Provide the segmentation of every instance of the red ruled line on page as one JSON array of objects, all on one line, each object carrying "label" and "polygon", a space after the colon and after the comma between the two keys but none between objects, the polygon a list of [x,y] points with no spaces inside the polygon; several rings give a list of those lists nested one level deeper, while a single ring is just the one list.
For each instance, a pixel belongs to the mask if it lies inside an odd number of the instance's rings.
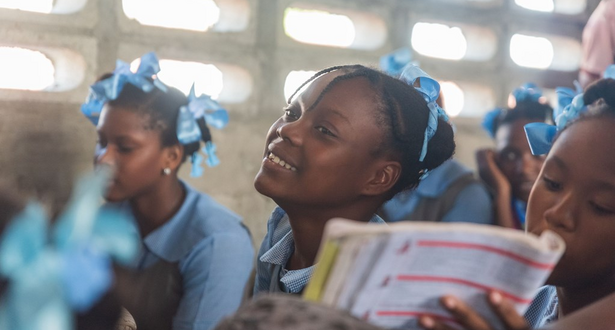
[{"label": "red ruled line on page", "polygon": [[423,240],[416,243],[420,247],[435,247],[444,248],[467,249],[479,250],[498,254],[509,258],[532,267],[540,269],[551,270],[554,268],[555,264],[541,263],[503,249],[496,248],[491,246],[478,244],[458,242],[442,241],[431,241]]},{"label": "red ruled line on page", "polygon": [[403,281],[430,282],[451,283],[460,285],[467,286],[485,291],[497,291],[505,297],[515,302],[526,304],[532,303],[532,299],[526,299],[504,291],[477,283],[462,279],[449,277],[428,276],[406,275],[398,275],[396,280]]}]

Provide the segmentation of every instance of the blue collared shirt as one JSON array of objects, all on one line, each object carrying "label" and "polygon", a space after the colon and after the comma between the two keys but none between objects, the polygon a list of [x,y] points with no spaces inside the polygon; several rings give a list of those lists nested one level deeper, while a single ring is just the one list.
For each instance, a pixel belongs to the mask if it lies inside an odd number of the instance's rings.
[{"label": "blue collared shirt", "polygon": [[558,317],[558,299],[555,287],[553,286],[545,286],[540,289],[524,315],[524,316],[531,328],[537,328],[542,327],[550,323],[557,321]]},{"label": "blue collared shirt", "polygon": [[[452,184],[461,177],[473,172],[455,160],[449,160],[430,172],[427,177],[423,179],[415,190],[401,192],[383,206],[384,213],[388,216],[387,221],[392,222],[407,220],[407,216],[413,212],[423,198],[438,198],[443,195]],[[446,215],[442,218],[441,222],[467,222],[483,224],[493,224],[494,222],[491,199],[488,192],[484,186],[478,182],[474,182],[467,185],[457,196],[454,205]]]},{"label": "blue collared shirt", "polygon": [[[286,270],[285,267],[294,250],[294,241],[288,215],[280,207],[276,207],[269,220],[267,226],[268,231],[260,247],[257,263],[256,276],[254,290],[255,295],[262,292],[281,291],[288,293],[300,293],[308,282],[311,276],[315,266],[297,270]],[[385,223],[382,219],[375,214],[369,221],[371,223]],[[279,283],[272,283],[273,278],[279,278]],[[275,274],[278,270],[279,274]]]},{"label": "blue collared shirt", "polygon": [[[186,190],[186,197],[180,209],[169,221],[146,236],[143,240],[141,255],[136,262],[136,268],[141,269],[149,267],[161,260],[178,263],[183,282],[183,295],[173,322],[173,329],[178,330],[203,330],[213,328],[222,318],[235,312],[242,300],[246,283],[252,270],[254,253],[249,232],[242,224],[240,218],[207,195],[196,191],[182,182]],[[118,206],[131,213],[129,204],[125,202]]]}]

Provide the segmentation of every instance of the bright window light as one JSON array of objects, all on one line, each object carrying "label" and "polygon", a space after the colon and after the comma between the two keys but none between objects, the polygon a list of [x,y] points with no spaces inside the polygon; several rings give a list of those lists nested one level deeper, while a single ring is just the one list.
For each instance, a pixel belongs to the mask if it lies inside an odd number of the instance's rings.
[{"label": "bright window light", "polygon": [[443,24],[419,22],[415,24],[412,30],[411,43],[413,48],[422,55],[436,58],[452,60],[460,60],[465,56],[467,49],[467,42],[463,33],[459,27],[451,27]]},{"label": "bright window light", "polygon": [[545,12],[553,12],[555,8],[555,5],[553,0],[515,0],[515,3],[519,6],[529,10]]},{"label": "bright window light", "polygon": [[510,58],[518,65],[524,67],[540,69],[546,69],[552,64],[554,56],[554,48],[551,42],[546,38],[518,34],[512,36],[510,43]]},{"label": "bright window light", "polygon": [[465,102],[465,95],[462,89],[456,84],[453,82],[445,81],[440,83],[442,96],[444,104],[444,108],[449,116],[454,117],[458,116],[464,108]]},{"label": "bright window light", "polygon": [[0,0],[0,8],[15,9],[33,12],[44,13],[51,13],[53,6],[53,0]]},{"label": "bright window light", "polygon": [[[285,81],[284,88],[284,93],[286,101],[295,91],[298,87],[314,75],[317,71],[291,71],[287,76]],[[304,86],[304,90],[305,89],[308,85]]]},{"label": "bright window light", "polygon": [[[223,74],[215,65],[196,62],[162,59],[159,61],[161,69],[157,76],[163,82],[168,85],[176,88],[188,95],[194,82],[196,95],[206,94],[212,97],[212,99],[217,99],[223,88]],[[136,72],[141,60],[136,58],[131,64],[131,71]]]},{"label": "bright window light", "polygon": [[284,28],[287,36],[295,40],[303,43],[327,46],[348,47],[353,44],[355,37],[355,27],[352,21],[348,16],[342,15],[332,14],[326,11],[318,10],[310,10],[290,7],[285,10],[284,21]]},{"label": "bright window light", "polygon": [[144,25],[199,31],[206,31],[219,21],[220,15],[220,11],[214,0],[122,0],[124,12],[128,18],[133,19]]},{"label": "bright window light", "polygon": [[51,86],[54,82],[55,69],[52,61],[40,52],[22,48],[14,47],[0,47],[0,88],[5,89],[32,90],[38,91],[43,90]]}]

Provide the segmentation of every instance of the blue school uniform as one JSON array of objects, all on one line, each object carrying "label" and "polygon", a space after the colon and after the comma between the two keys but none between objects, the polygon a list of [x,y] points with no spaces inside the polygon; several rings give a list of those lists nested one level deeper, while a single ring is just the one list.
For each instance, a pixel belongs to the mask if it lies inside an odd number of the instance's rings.
[{"label": "blue school uniform", "polygon": [[[310,279],[315,266],[297,270],[286,270],[285,267],[294,250],[294,241],[288,215],[280,207],[276,207],[268,221],[267,228],[267,233],[261,245],[257,259],[256,276],[254,290],[255,295],[262,292],[271,292],[300,293],[306,285]],[[379,216],[375,215],[368,221],[371,223],[385,223]]]},{"label": "blue school uniform", "polygon": [[[467,176],[472,175],[472,171],[455,160],[449,160],[430,172],[428,176],[422,180],[415,190],[405,191],[398,194],[384,205],[382,210],[387,222],[395,222],[405,220],[427,220],[425,219],[411,219],[407,217],[414,212],[421,201],[425,199],[439,199],[456,182]],[[491,199],[487,190],[479,181],[468,182],[458,194],[452,207],[442,218],[441,222],[466,222],[484,224],[493,224],[494,220]]]},{"label": "blue school uniform", "polygon": [[[203,330],[213,328],[222,318],[235,312],[243,298],[245,286],[252,270],[254,253],[249,232],[242,224],[240,218],[207,195],[196,191],[182,182],[186,192],[186,197],[179,211],[166,223],[143,238],[142,251],[136,262],[136,269],[145,269],[162,260],[173,263],[177,261],[182,278],[183,293],[178,309],[173,321],[173,330]],[[132,214],[127,201],[116,206]]]},{"label": "blue school uniform", "polygon": [[550,323],[557,321],[558,317],[558,299],[555,287],[553,286],[545,286],[540,289],[532,302],[528,308],[524,316],[531,328],[537,328],[542,327]]}]

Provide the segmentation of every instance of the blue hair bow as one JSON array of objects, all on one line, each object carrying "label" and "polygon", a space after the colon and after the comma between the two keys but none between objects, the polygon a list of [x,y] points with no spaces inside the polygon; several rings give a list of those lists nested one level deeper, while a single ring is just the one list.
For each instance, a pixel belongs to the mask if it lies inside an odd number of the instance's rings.
[{"label": "blue hair bow", "polygon": [[550,150],[553,144],[553,141],[558,131],[560,131],[565,128],[568,123],[580,116],[586,109],[583,99],[583,93],[575,96],[572,100],[555,119],[556,125],[551,125],[544,123],[531,123],[524,126],[527,138],[533,155],[540,155],[547,154]]},{"label": "blue hair bow", "polygon": [[[177,126],[177,136],[180,143],[185,145],[203,140],[206,146],[201,150],[207,155],[207,165],[211,167],[219,165],[219,160],[216,154],[216,147],[212,140],[209,132],[202,132],[197,123],[197,120],[202,119],[209,125],[217,129],[223,129],[228,123],[229,119],[228,112],[209,96],[204,94],[198,97],[195,94],[194,86],[193,84],[188,99],[189,103],[185,106],[181,107],[178,115]],[[201,177],[203,170],[200,165],[203,161],[203,157],[199,155],[197,150],[192,156],[192,165],[191,176],[196,177]]]},{"label": "blue hair bow", "polygon": [[412,64],[408,64],[400,75],[400,79],[411,86],[418,80],[421,87],[414,87],[423,97],[427,103],[430,110],[428,124],[425,130],[423,145],[420,154],[419,161],[422,162],[427,154],[428,143],[435,134],[438,126],[438,118],[442,118],[446,121],[450,120],[445,112],[436,102],[440,93],[440,84],[417,66]]},{"label": "blue hair bow", "polygon": [[541,97],[543,96],[542,91],[536,84],[532,83],[525,83],[511,92],[517,103],[521,102],[526,101],[538,102]]},{"label": "blue hair bow", "polygon": [[168,88],[154,76],[160,71],[159,61],[154,52],[150,52],[142,56],[140,60],[140,65],[134,74],[130,69],[130,65],[122,61],[118,60],[112,76],[96,83],[90,87],[90,91],[85,103],[81,107],[82,113],[95,125],[97,125],[100,114],[105,103],[111,100],[115,100],[119,95],[123,89],[126,83],[130,83],[144,92],[149,94],[155,87],[166,92]]},{"label": "blue hair bow", "polygon": [[576,81],[574,82],[575,88],[574,90],[570,88],[566,87],[557,87],[556,92],[558,99],[558,106],[554,109],[553,116],[554,121],[564,110],[572,101],[574,97],[582,93],[582,88],[580,84]]},{"label": "blue hair bow", "polygon": [[9,286],[0,303],[0,329],[29,330],[58,329],[73,329],[73,320],[71,310],[82,312],[89,310],[111,286],[113,281],[111,259],[124,263],[130,262],[138,250],[138,235],[129,220],[122,215],[114,212],[100,210],[98,201],[109,176],[109,171],[103,170],[82,180],[74,192],[71,203],[50,232],[46,215],[39,204],[32,202],[10,222],[2,236],[0,243],[0,274],[9,280]]},{"label": "blue hair bow", "polygon": [[411,50],[407,47],[403,47],[392,52],[388,54],[381,56],[379,61],[380,67],[383,71],[392,76],[399,76],[407,64],[411,63],[412,59],[412,54]]},{"label": "blue hair bow", "polygon": [[489,133],[489,135],[493,138],[495,138],[496,132],[496,121],[502,114],[505,110],[501,108],[497,107],[492,110],[486,113],[481,124],[482,128]]},{"label": "blue hair bow", "polygon": [[615,64],[608,66],[607,68],[603,74],[603,78],[606,79],[615,79]]}]

